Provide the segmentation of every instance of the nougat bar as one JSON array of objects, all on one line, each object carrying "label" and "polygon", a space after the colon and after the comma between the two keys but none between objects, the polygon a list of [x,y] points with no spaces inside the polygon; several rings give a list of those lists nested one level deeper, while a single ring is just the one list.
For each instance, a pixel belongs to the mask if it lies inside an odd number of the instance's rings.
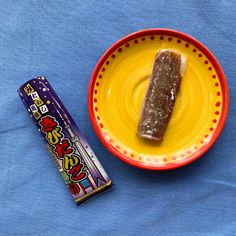
[{"label": "nougat bar", "polygon": [[170,50],[162,50],[157,53],[154,62],[152,72],[150,77],[147,91],[145,97],[140,119],[138,126],[138,135],[143,138],[152,140],[161,141],[163,140],[163,137],[168,125],[172,113],[176,98],[181,82],[185,68],[186,64],[186,57],[180,53]]}]

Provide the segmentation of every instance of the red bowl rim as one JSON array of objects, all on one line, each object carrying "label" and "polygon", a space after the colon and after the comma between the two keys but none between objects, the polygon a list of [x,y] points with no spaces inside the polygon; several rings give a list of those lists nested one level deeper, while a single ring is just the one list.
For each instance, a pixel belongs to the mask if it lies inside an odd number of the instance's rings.
[{"label": "red bowl rim", "polygon": [[[153,170],[168,170],[177,168],[188,164],[199,158],[201,156],[214,144],[223,129],[228,114],[229,100],[229,95],[227,83],[225,75],[222,69],[220,64],[211,51],[205,46],[200,42],[191,36],[181,32],[175,30],[163,28],[152,28],[148,29],[144,29],[130,34],[122,38],[116,42],[109,48],[106,51],[101,57],[95,67],[91,76],[88,89],[88,110],[90,119],[94,130],[98,137],[102,143],[110,152],[121,160],[129,164],[142,169]],[[219,122],[212,136],[210,141],[205,145],[201,147],[198,151],[193,153],[193,155],[185,159],[171,163],[164,164],[162,165],[154,166],[131,159],[125,155],[116,150],[111,144],[107,142],[103,135],[101,130],[96,120],[93,108],[93,92],[95,81],[100,70],[100,69],[108,57],[118,48],[125,43],[139,37],[146,36],[148,35],[161,35],[177,37],[190,43],[203,52],[208,58],[211,62],[216,71],[221,84],[222,90],[222,110]]]}]

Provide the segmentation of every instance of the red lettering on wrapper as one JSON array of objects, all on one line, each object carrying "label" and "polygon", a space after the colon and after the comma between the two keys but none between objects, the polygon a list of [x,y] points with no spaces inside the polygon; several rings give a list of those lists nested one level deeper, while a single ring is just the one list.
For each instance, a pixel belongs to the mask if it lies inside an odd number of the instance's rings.
[{"label": "red lettering on wrapper", "polygon": [[70,176],[70,178],[73,182],[77,182],[82,180],[86,178],[87,176],[87,174],[83,171],[82,170],[82,169],[84,165],[80,163],[80,164],[77,165],[73,167],[67,172]]},{"label": "red lettering on wrapper", "polygon": [[57,152],[55,153],[59,156],[58,157],[62,158],[66,155],[71,154],[74,150],[71,146],[71,145],[68,139],[63,139],[61,144],[59,144],[59,143],[55,145],[54,152]]},{"label": "red lettering on wrapper", "polygon": [[61,132],[62,128],[58,125],[58,122],[54,119],[56,118],[49,116],[45,116],[47,117],[42,118],[39,124],[41,127],[42,133],[43,131],[46,135],[46,138],[51,145],[54,145],[59,143],[61,138],[63,137],[63,134]]},{"label": "red lettering on wrapper", "polygon": [[39,123],[43,132],[48,133],[46,132],[50,132],[57,126],[57,122],[55,122],[55,119],[49,116],[45,116],[47,117],[42,118],[40,122]]}]

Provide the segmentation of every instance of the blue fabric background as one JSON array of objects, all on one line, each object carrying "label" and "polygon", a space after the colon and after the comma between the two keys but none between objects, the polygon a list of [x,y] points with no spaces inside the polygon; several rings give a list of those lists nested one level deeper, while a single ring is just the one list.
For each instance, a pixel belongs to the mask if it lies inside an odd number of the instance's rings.
[{"label": "blue fabric background", "polygon": [[[235,160],[236,146],[235,139],[236,127],[235,63],[236,23],[236,3],[232,1],[167,0],[125,1],[120,0],[108,1],[18,1],[2,0],[0,6],[0,150],[0,235],[151,235],[236,235],[236,164]],[[231,106],[225,129],[212,149],[199,160],[189,166],[173,171],[160,173],[140,170],[125,164],[114,157],[103,147],[93,131],[87,114],[87,89],[91,73],[97,61],[109,46],[125,35],[137,30],[151,27],[165,27],[180,30],[197,38],[213,51],[224,69],[229,85]],[[45,75],[51,83],[92,147],[116,185],[113,191],[100,195],[78,208],[74,203],[52,159],[44,147],[39,135],[21,102],[16,91],[23,82],[37,75]]]}]

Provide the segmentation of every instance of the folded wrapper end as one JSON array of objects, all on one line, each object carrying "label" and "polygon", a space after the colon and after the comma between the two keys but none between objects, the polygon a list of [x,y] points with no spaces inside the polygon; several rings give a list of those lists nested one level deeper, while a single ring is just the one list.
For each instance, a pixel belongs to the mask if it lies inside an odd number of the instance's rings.
[{"label": "folded wrapper end", "polygon": [[104,186],[100,191],[91,193],[91,195],[85,197],[85,198],[78,200],[80,201],[75,201],[78,206],[79,206],[85,203],[91,198],[97,196],[106,192],[111,191],[113,190],[114,184],[113,185],[112,181],[111,181],[107,183],[107,186]]},{"label": "folded wrapper end", "polygon": [[70,191],[76,203],[80,204],[86,201],[92,197],[111,188],[112,182],[103,168],[89,145],[82,135],[78,127],[58,97],[46,78],[41,76],[28,81],[21,86],[18,91],[20,98],[30,114],[38,130],[41,134],[46,144],[47,149],[52,156],[58,169]]}]

